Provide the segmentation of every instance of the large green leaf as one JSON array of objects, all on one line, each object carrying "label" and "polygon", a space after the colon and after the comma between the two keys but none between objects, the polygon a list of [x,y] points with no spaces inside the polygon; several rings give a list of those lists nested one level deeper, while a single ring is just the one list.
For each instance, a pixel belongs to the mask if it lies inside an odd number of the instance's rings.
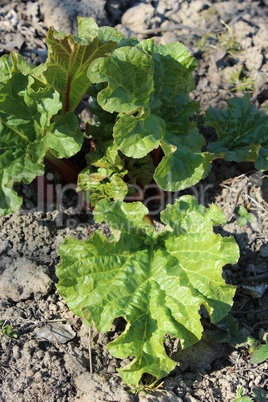
[{"label": "large green leaf", "polygon": [[258,110],[255,106],[250,104],[249,96],[245,95],[241,98],[235,97],[228,101],[228,109],[224,110],[214,109],[210,107],[206,112],[205,117],[205,125],[215,127],[218,137],[218,141],[208,144],[208,150],[213,153],[219,158],[223,158],[229,161],[234,161],[238,162],[245,161],[250,161],[255,162],[256,169],[263,170],[268,170],[268,117],[267,113]]},{"label": "large green leaf", "polygon": [[235,290],[234,286],[226,285],[222,277],[222,268],[225,264],[237,262],[239,255],[238,247],[233,238],[213,234],[213,224],[224,222],[224,215],[215,205],[207,212],[194,197],[184,196],[162,213],[162,221],[168,225],[163,233],[159,233],[143,219],[149,211],[140,203],[130,203],[100,201],[94,211],[94,216],[97,224],[105,220],[114,233],[107,240],[100,231],[96,231],[91,238],[84,242],[74,239],[66,238],[59,251],[62,262],[57,268],[57,274],[59,278],[58,289],[72,311],[87,322],[91,318],[100,332],[109,331],[113,322],[116,317],[124,317],[127,322],[124,332],[114,341],[108,345],[109,351],[115,356],[121,358],[134,357],[131,363],[119,371],[124,381],[131,385],[138,385],[144,373],[149,373],[158,379],[166,375],[175,367],[175,363],[166,354],[162,338],[167,334],[180,339],[182,348],[188,347],[200,340],[203,332],[199,314],[200,304],[205,306],[213,322],[221,320],[231,307]]},{"label": "large green leaf", "polygon": [[124,116],[115,124],[114,131],[115,143],[118,147],[126,156],[133,157],[137,159],[146,156],[151,151],[159,147],[161,138],[165,129],[165,124],[163,120],[154,114],[146,114],[144,117]]},{"label": "large green leaf", "polygon": [[166,45],[155,45],[153,39],[149,39],[137,44],[124,46],[112,52],[110,57],[100,58],[93,62],[88,71],[88,75],[91,81],[98,84],[108,82],[107,88],[100,88],[97,98],[99,105],[106,111],[119,114],[113,130],[114,143],[124,155],[137,159],[142,158],[161,145],[165,156],[155,173],[154,178],[158,185],[165,190],[177,191],[195,184],[208,174],[212,156],[200,151],[205,142],[203,136],[199,134],[194,123],[190,123],[189,119],[195,112],[196,108],[195,104],[188,94],[194,88],[194,81],[192,73],[197,64],[184,45],[180,43],[174,43]]},{"label": "large green leaf", "polygon": [[209,173],[211,166],[210,164],[213,158],[209,153],[193,153],[191,149],[182,145],[179,149],[165,156],[155,171],[154,178],[157,184],[163,189],[169,191],[178,191],[189,187],[197,183]]},{"label": "large green leaf", "polygon": [[[176,42],[164,45],[160,44],[154,46],[153,48],[149,47],[147,41],[142,41],[137,47],[151,54],[154,60],[154,91],[151,97],[151,107],[155,113],[164,119],[167,124],[169,123],[171,115],[172,114],[177,116],[182,108],[182,97],[185,97],[188,104],[192,104],[187,96],[194,88],[194,79],[192,73],[197,66],[196,60],[182,43]],[[194,113],[189,113],[188,117],[192,115]],[[188,116],[185,113],[185,118]],[[173,122],[173,115],[171,120]]]},{"label": "large green leaf", "polygon": [[87,70],[92,61],[99,57],[103,56],[107,53],[116,48],[116,43],[112,41],[104,42],[98,38],[99,29],[93,18],[86,18],[78,17],[78,36],[57,32],[53,27],[49,29],[46,41],[48,46],[48,58],[46,64],[36,68],[33,73],[44,85],[48,85],[57,90],[60,94],[64,113],[68,111],[74,111],[91,85],[91,83],[87,76]]},{"label": "large green leaf", "polygon": [[13,189],[14,182],[24,181],[29,184],[35,177],[44,174],[44,159],[46,152],[50,150],[57,158],[70,157],[79,151],[83,142],[82,133],[77,131],[78,123],[76,116],[69,114],[57,118],[51,123],[52,117],[58,113],[62,106],[58,92],[51,88],[41,88],[34,90],[35,82],[32,76],[23,74],[18,70],[19,58],[11,56],[12,63],[8,77],[0,83],[0,184],[0,215],[13,212],[21,205],[22,200]]},{"label": "large green leaf", "polygon": [[[143,109],[148,108],[151,93],[153,90],[153,61],[151,56],[135,47],[129,46],[124,46],[112,52],[110,57],[100,58],[94,61],[91,65],[88,71],[88,76],[91,81],[95,83],[108,82],[108,86],[99,93],[97,99],[103,109],[111,113],[115,112],[120,113],[129,114],[134,113]],[[153,40],[149,40],[152,47],[153,45]]]},{"label": "large green leaf", "polygon": [[154,176],[155,181],[162,189],[170,191],[178,191],[189,187],[195,184],[207,176],[211,168],[211,162],[214,156],[206,152],[201,152],[201,148],[205,145],[204,137],[198,131],[195,124],[190,122],[188,117],[194,107],[188,97],[182,96],[176,111],[171,109],[166,111],[169,121],[169,130],[166,131],[161,142],[161,145],[165,155],[159,164],[155,171]]},{"label": "large green leaf", "polygon": [[[120,118],[114,127],[114,135],[115,143],[122,152],[129,157],[138,158],[143,157],[160,145],[160,140],[165,134],[165,126],[172,120],[173,125],[180,119],[184,110],[183,121],[189,120],[189,116],[194,113],[193,103],[187,95],[193,88],[194,81],[191,73],[196,66],[195,60],[181,43],[170,44],[166,46],[154,45],[154,41],[151,39],[143,41],[135,46],[125,46],[113,51],[110,57],[100,58],[93,62],[88,71],[88,75],[91,81],[95,83],[108,82],[108,86],[100,91],[97,97],[98,102],[103,109],[111,113],[115,112],[119,113]],[[185,110],[190,104],[191,112]]]}]

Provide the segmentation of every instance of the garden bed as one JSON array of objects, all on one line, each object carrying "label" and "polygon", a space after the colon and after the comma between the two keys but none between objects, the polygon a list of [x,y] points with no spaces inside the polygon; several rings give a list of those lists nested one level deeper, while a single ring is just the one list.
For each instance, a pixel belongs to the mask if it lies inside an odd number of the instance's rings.
[{"label": "garden bed", "polygon": [[[91,211],[80,208],[74,185],[67,187],[47,166],[46,175],[48,185],[58,189],[56,204],[43,203],[40,185],[18,185],[18,193],[24,197],[23,207],[16,213],[0,218],[0,318],[2,322],[0,376],[0,399],[7,402],[15,400],[22,401],[123,401],[234,401],[238,387],[243,387],[245,395],[253,398],[255,392],[267,397],[267,361],[257,365],[250,362],[250,349],[246,339],[249,335],[262,342],[268,331],[267,313],[268,305],[267,245],[268,231],[268,175],[257,171],[251,163],[236,163],[216,160],[208,177],[196,185],[176,195],[192,194],[207,208],[214,203],[222,209],[228,221],[226,225],[215,229],[223,235],[234,236],[240,248],[240,259],[237,265],[225,267],[224,277],[230,283],[238,286],[230,316],[237,320],[238,328],[222,329],[220,335],[225,342],[218,343],[209,333],[201,342],[183,352],[179,351],[176,340],[167,338],[165,344],[168,354],[179,362],[177,366],[159,385],[158,389],[140,393],[132,391],[123,383],[115,370],[128,362],[111,357],[105,345],[123,331],[123,323],[119,320],[114,323],[112,330],[105,334],[99,334],[93,326],[90,337],[88,328],[69,311],[63,300],[57,293],[55,268],[60,261],[58,250],[66,235],[84,240],[99,226],[107,235],[108,227],[94,223]],[[183,42],[200,63],[195,72],[196,88],[192,94],[200,103],[202,113],[210,106],[222,108],[232,96],[249,92],[251,100],[259,109],[264,110],[268,97],[267,77],[268,63],[267,6],[264,1],[149,1],[139,2],[138,8],[132,9],[132,2],[114,1],[91,2],[90,8],[86,2],[66,1],[62,2],[13,0],[9,2],[2,1],[0,12],[1,55],[16,49],[29,61],[35,64],[43,62],[46,55],[45,35],[49,26],[54,25],[58,30],[76,33],[76,15],[93,16],[100,25],[116,25],[127,36],[133,35],[140,39],[156,36],[156,43]],[[238,206],[247,207],[255,217],[255,222],[239,226]],[[214,131],[203,128],[205,137],[210,139],[216,135]],[[4,332],[10,325],[13,332],[8,336]],[[255,396],[256,401],[265,400]],[[90,362],[89,343],[92,357]]]}]

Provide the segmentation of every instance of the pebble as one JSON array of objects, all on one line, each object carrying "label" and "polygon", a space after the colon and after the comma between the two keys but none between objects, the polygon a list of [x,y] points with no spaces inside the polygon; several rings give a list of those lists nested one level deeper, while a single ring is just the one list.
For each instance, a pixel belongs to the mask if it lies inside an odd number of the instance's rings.
[{"label": "pebble", "polygon": [[126,26],[127,28],[136,33],[138,33],[144,30],[148,29],[155,14],[155,9],[152,5],[148,4],[144,4],[142,3],[134,7],[129,8],[123,15],[122,18],[122,25]]},{"label": "pebble", "polygon": [[259,253],[260,257],[264,258],[268,258],[268,244],[265,244],[261,246]]},{"label": "pebble", "polygon": [[198,13],[207,8],[208,6],[207,2],[200,0],[195,0],[191,5],[191,10],[192,12],[196,12]]},{"label": "pebble", "polygon": [[12,346],[12,351],[13,359],[18,360],[21,356],[21,354],[19,346],[15,344],[15,345]]},{"label": "pebble", "polygon": [[260,23],[260,27],[258,31],[253,37],[253,45],[259,47],[260,51],[262,49],[266,50],[268,46],[268,25],[267,23],[265,24]]},{"label": "pebble", "polygon": [[70,0],[39,0],[39,5],[41,14],[44,18],[44,24],[47,26],[54,26],[56,30],[63,32],[68,32],[77,33],[77,15],[84,17],[92,17],[97,20],[101,24],[105,24],[106,20],[106,15],[105,8],[106,0],[82,0],[78,1]]},{"label": "pebble", "polygon": [[44,269],[41,269],[33,263],[25,258],[21,258],[13,259],[11,257],[10,262],[8,269],[5,269],[0,276],[0,298],[3,299],[7,298],[16,301],[27,299],[31,296],[32,293],[39,293],[47,294],[52,288],[53,281],[51,279],[47,274]]},{"label": "pebble", "polygon": [[257,28],[250,25],[246,22],[242,21],[238,21],[234,26],[233,32],[235,40],[238,42],[239,42],[248,36],[252,36],[253,35],[257,32]]},{"label": "pebble", "polygon": [[248,70],[250,71],[254,70],[258,70],[261,68],[263,61],[264,58],[260,51],[254,47],[254,48],[248,50],[247,58],[246,59],[245,64]]}]

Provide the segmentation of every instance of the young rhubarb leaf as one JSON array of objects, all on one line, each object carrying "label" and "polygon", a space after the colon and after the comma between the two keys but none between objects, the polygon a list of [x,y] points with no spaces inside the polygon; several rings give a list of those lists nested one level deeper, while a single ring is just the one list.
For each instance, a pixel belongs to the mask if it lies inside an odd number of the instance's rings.
[{"label": "young rhubarb leaf", "polygon": [[10,75],[0,83],[0,179],[1,186],[0,191],[0,215],[13,212],[21,206],[22,200],[13,189],[14,182],[24,181],[24,183],[30,183],[35,177],[44,174],[44,159],[46,152],[50,151],[59,158],[72,156],[80,150],[83,142],[82,132],[77,131],[78,123],[76,115],[56,116],[54,122],[50,120],[59,112],[62,106],[58,92],[51,88],[39,88],[35,91],[35,81],[32,76],[23,74],[18,68],[19,59],[12,54],[11,58]]},{"label": "young rhubarb leaf", "polygon": [[195,123],[189,121],[189,117],[194,114],[194,106],[193,102],[187,94],[176,96],[176,108],[168,107],[165,114],[168,127],[161,141],[161,145],[165,155],[156,169],[154,176],[155,181],[163,190],[174,191],[182,190],[195,184],[207,175],[211,168],[211,163],[213,156],[207,152],[201,152],[201,148],[205,145],[204,137],[199,133]]},{"label": "young rhubarb leaf", "polygon": [[[116,112],[120,114],[120,118],[114,126],[114,135],[115,143],[122,152],[127,156],[137,158],[141,158],[147,155],[151,151],[159,146],[162,133],[165,127],[164,123],[158,116],[150,114],[149,103],[151,94],[153,90],[153,60],[151,56],[137,47],[125,46],[117,49],[112,53],[110,57],[97,59],[89,68],[88,75],[92,82],[97,83],[108,81],[108,86],[100,92],[97,97],[98,102],[103,109],[111,113]],[[153,47],[153,40],[151,39],[148,46]]]},{"label": "young rhubarb leaf", "polygon": [[64,116],[55,116],[54,122],[49,127],[46,134],[43,138],[43,141],[47,150],[50,150],[55,157],[59,159],[65,158],[69,158],[79,152],[82,146],[83,142],[83,136],[81,132],[77,131],[78,127],[78,119],[73,113],[69,112]]},{"label": "young rhubarb leaf", "polygon": [[128,171],[124,171],[116,173],[114,169],[99,168],[94,172],[90,166],[82,171],[79,175],[78,184],[78,190],[84,190],[84,195],[85,201],[89,202],[92,208],[102,199],[115,200],[122,200],[127,194],[128,188],[123,178]]},{"label": "young rhubarb leaf", "polygon": [[178,191],[189,187],[197,183],[209,173],[211,166],[212,157],[209,153],[201,152],[194,152],[188,147],[180,144],[180,147],[174,151],[166,154],[155,171],[154,178],[159,187],[168,191]]},{"label": "young rhubarb leaf", "polygon": [[37,67],[33,72],[35,78],[39,80],[45,85],[49,86],[55,89],[60,93],[63,106],[63,113],[69,111],[73,112],[80,102],[87,91],[91,84],[87,76],[87,70],[92,61],[105,55],[117,47],[116,43],[112,41],[106,43],[98,38],[99,28],[92,18],[86,18],[78,17],[78,36],[57,32],[53,27],[49,29],[46,41],[48,46],[48,58],[46,63]]},{"label": "young rhubarb leaf", "polygon": [[[100,199],[119,200],[123,200],[127,195],[132,195],[141,190],[151,183],[155,167],[154,166],[151,155],[146,155],[144,158],[136,159],[119,156],[117,147],[110,141],[106,141],[98,146],[96,151],[92,151],[86,155],[88,166],[78,175],[78,190],[84,191],[84,197],[87,202],[90,202],[91,206],[95,206]],[[127,180],[131,180],[128,187]],[[140,194],[142,200],[144,194]]]},{"label": "young rhubarb leaf", "polygon": [[[153,51],[148,47],[146,41],[142,41],[138,46],[151,54],[154,58],[154,90],[152,104],[152,108],[155,114],[159,115],[167,124],[170,120],[171,113],[175,116],[179,114],[181,109],[180,101],[182,100],[182,96],[186,96],[194,89],[195,83],[192,73],[197,66],[196,60],[182,43],[176,42],[163,45],[159,44],[154,46]],[[176,99],[179,95],[180,99]]]},{"label": "young rhubarb leaf", "polygon": [[208,150],[213,153],[218,158],[223,158],[229,161],[234,161],[238,162],[245,161],[250,161],[255,162],[255,167],[260,170],[263,171],[268,169],[268,117],[267,113],[258,110],[255,105],[251,105],[248,95],[244,95],[242,98],[234,97],[228,101],[228,108],[225,110],[214,109],[210,107],[206,112],[205,117],[205,125],[214,127],[217,130],[218,140],[208,145]]},{"label": "young rhubarb leaf", "polygon": [[151,154],[147,154],[144,158],[139,159],[129,158],[125,158],[125,165],[128,171],[128,177],[130,180],[131,185],[135,186],[135,185],[139,186],[139,189],[143,189],[150,184],[153,178],[153,174],[155,169]]},{"label": "young rhubarb leaf", "polygon": [[[87,74],[91,82],[97,83],[108,82],[108,86],[104,89],[100,91],[97,97],[98,102],[103,109],[111,113],[115,112],[128,115],[138,112],[142,114],[144,109],[148,108],[151,93],[153,90],[153,61],[150,55],[136,47],[128,46],[124,46],[113,51],[109,57],[103,57],[96,60],[91,64]],[[153,40],[150,38],[150,45],[153,46]]]},{"label": "young rhubarb leaf", "polygon": [[124,177],[127,173],[127,171],[124,167],[124,162],[118,154],[117,147],[112,144],[110,140],[102,143],[98,150],[90,152],[86,155],[86,159],[89,165],[78,175],[78,190],[84,190],[84,197],[87,202],[90,202],[91,206],[95,206],[100,199],[119,200],[123,200],[128,191],[127,185],[124,181]]},{"label": "young rhubarb leaf", "polygon": [[201,305],[205,306],[213,323],[221,320],[231,308],[236,287],[226,284],[222,277],[222,267],[228,263],[236,263],[239,256],[239,250],[233,238],[213,234],[213,224],[224,222],[223,213],[215,205],[207,212],[192,196],[183,196],[163,212],[161,220],[168,225],[161,234],[143,218],[149,211],[140,203],[124,203],[120,201],[110,203],[106,200],[99,201],[93,214],[97,223],[106,221],[113,233],[107,238],[99,231],[94,232],[91,238],[83,242],[75,239],[66,238],[59,251],[62,261],[57,268],[57,274],[59,278],[58,289],[72,311],[87,322],[93,320],[98,330],[102,332],[109,331],[115,318],[124,317],[127,322],[124,332],[115,340],[108,345],[109,352],[119,358],[134,357],[131,363],[118,370],[124,381],[130,385],[138,385],[144,373],[149,373],[158,379],[165,376],[174,368],[176,363],[167,356],[163,343],[163,337],[167,334],[180,339],[182,348],[189,347],[200,340],[202,333],[199,311]]}]

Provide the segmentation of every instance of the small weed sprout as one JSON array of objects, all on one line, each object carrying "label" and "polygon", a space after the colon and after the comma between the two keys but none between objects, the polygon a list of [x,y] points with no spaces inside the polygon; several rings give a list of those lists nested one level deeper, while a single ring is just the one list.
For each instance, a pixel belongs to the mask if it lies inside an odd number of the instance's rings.
[{"label": "small weed sprout", "polygon": [[239,92],[237,91],[246,92],[252,92],[254,89],[254,85],[255,85],[254,81],[250,76],[248,77],[244,76],[242,72],[243,68],[243,66],[241,66],[238,70],[237,72],[232,73],[230,77],[231,91],[234,92]]},{"label": "small weed sprout", "polygon": [[0,320],[0,334],[3,336],[5,336],[11,339],[15,339],[17,338],[17,334],[14,333],[11,325],[6,323],[6,321],[2,322],[4,321]]},{"label": "small weed sprout", "polygon": [[266,335],[266,343],[255,348],[254,349],[252,353],[251,360],[250,358],[251,363],[255,364],[259,364],[263,362],[268,359],[268,335]]},{"label": "small weed sprout", "polygon": [[[217,34],[209,33],[210,34],[205,34],[198,40],[197,45],[197,46],[200,50],[204,48],[208,40],[208,39],[212,39],[212,41],[216,43],[220,47],[226,50],[228,54],[233,54],[231,53],[237,52],[241,50],[240,47],[239,43],[235,40],[233,32],[229,25],[227,24],[222,20],[220,20],[226,29],[222,31]],[[216,47],[216,45],[211,45],[212,47]]]},{"label": "small weed sprout", "polygon": [[239,216],[240,216],[237,221],[237,222],[239,226],[243,226],[247,224],[247,222],[254,223],[256,222],[256,218],[253,214],[248,212],[248,211],[245,207],[241,206],[239,206],[238,211],[237,210]]}]

